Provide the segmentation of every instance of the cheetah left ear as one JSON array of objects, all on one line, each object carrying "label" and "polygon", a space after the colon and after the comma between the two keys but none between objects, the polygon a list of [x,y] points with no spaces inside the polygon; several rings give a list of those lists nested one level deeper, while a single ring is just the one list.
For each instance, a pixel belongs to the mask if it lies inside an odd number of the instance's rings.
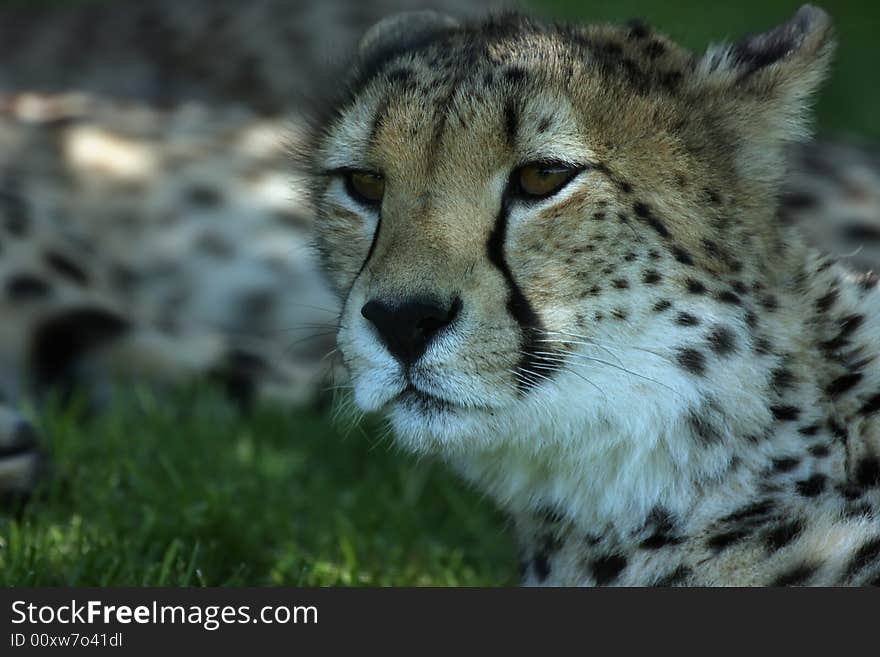
[{"label": "cheetah left ear", "polygon": [[[696,80],[700,87],[719,90],[747,102],[763,103],[767,112],[776,113],[778,118],[796,133],[802,131],[802,117],[807,100],[824,79],[834,51],[834,35],[830,17],[822,9],[805,4],[786,22],[767,32],[742,39],[738,44],[715,46],[709,49],[697,65]],[[795,139],[799,135],[779,135]]]},{"label": "cheetah left ear", "polygon": [[734,156],[739,172],[755,186],[774,190],[785,171],[784,144],[807,138],[809,131],[809,99],[825,78],[835,47],[831,18],[822,10],[805,4],[786,22],[765,33],[747,37],[737,43],[712,47],[698,62],[692,79],[695,95],[711,108],[712,113],[734,139]]},{"label": "cheetah left ear", "polygon": [[428,44],[443,35],[458,28],[460,24],[457,20],[444,14],[429,10],[403,12],[386,17],[371,27],[362,38],[358,47],[358,53],[361,69],[372,70],[383,62],[395,56]]}]

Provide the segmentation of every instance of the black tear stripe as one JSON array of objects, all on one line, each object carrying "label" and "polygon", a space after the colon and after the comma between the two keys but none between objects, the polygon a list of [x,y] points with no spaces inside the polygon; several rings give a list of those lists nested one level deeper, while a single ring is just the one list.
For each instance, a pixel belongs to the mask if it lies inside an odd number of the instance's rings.
[{"label": "black tear stripe", "polygon": [[[352,289],[360,277],[370,260],[375,250],[378,240],[382,217],[381,209],[380,209],[377,216],[377,222],[375,231],[374,231],[368,252],[357,273],[353,279],[344,297],[346,304],[350,296]],[[340,312],[340,322],[342,315]]]},{"label": "black tear stripe", "polygon": [[518,377],[517,386],[521,393],[538,386],[546,375],[559,369],[559,363],[536,352],[553,350],[539,341],[544,333],[544,324],[516,282],[504,256],[504,245],[506,237],[509,211],[509,200],[505,197],[502,202],[498,217],[487,242],[487,255],[490,261],[500,272],[508,285],[509,293],[507,301],[507,309],[520,327],[522,336],[520,349],[521,357],[516,371],[526,378]]}]

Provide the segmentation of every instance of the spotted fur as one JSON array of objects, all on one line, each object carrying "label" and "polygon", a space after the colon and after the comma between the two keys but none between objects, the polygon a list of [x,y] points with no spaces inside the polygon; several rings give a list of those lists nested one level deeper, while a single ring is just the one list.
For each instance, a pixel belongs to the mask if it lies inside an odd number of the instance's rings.
[{"label": "spotted fur", "polygon": [[[436,454],[510,513],[519,539],[527,585],[738,585],[877,584],[880,575],[880,304],[875,277],[855,275],[807,244],[790,221],[778,221],[779,202],[790,145],[805,138],[805,107],[827,71],[834,44],[830,18],[820,9],[805,7],[774,30],[692,55],[644,24],[586,26],[548,25],[516,14],[469,24],[425,12],[389,18],[368,32],[350,77],[350,91],[319,137],[314,157],[318,244],[328,278],[344,301],[338,343],[352,378],[355,402],[365,411],[386,411],[402,446],[419,454]],[[518,193],[515,172],[526,163],[566,163],[579,172],[560,191],[541,201]],[[381,204],[367,204],[344,183],[351,171],[371,171],[385,180]]]}]

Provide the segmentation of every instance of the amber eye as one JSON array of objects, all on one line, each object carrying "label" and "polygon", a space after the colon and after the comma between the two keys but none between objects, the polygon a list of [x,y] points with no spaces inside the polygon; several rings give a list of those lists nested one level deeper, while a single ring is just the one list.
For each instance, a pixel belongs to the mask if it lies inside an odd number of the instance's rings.
[{"label": "amber eye", "polygon": [[377,205],[381,203],[384,194],[385,184],[384,178],[380,175],[374,173],[354,171],[346,173],[346,187],[349,194],[357,200],[368,205]]},{"label": "amber eye", "polygon": [[514,179],[518,191],[523,197],[537,199],[550,197],[562,189],[579,173],[580,169],[560,164],[535,163],[523,166],[515,172]]}]

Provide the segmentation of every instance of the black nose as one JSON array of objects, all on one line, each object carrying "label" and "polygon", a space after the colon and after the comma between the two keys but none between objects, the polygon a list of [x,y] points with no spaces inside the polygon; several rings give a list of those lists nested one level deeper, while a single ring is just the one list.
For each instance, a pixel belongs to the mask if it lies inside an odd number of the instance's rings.
[{"label": "black nose", "polygon": [[458,313],[461,306],[460,300],[456,299],[447,307],[430,300],[408,300],[393,305],[373,298],[362,307],[361,314],[375,326],[383,342],[391,354],[405,365],[410,365],[420,358],[433,338],[445,327],[452,323]]}]

